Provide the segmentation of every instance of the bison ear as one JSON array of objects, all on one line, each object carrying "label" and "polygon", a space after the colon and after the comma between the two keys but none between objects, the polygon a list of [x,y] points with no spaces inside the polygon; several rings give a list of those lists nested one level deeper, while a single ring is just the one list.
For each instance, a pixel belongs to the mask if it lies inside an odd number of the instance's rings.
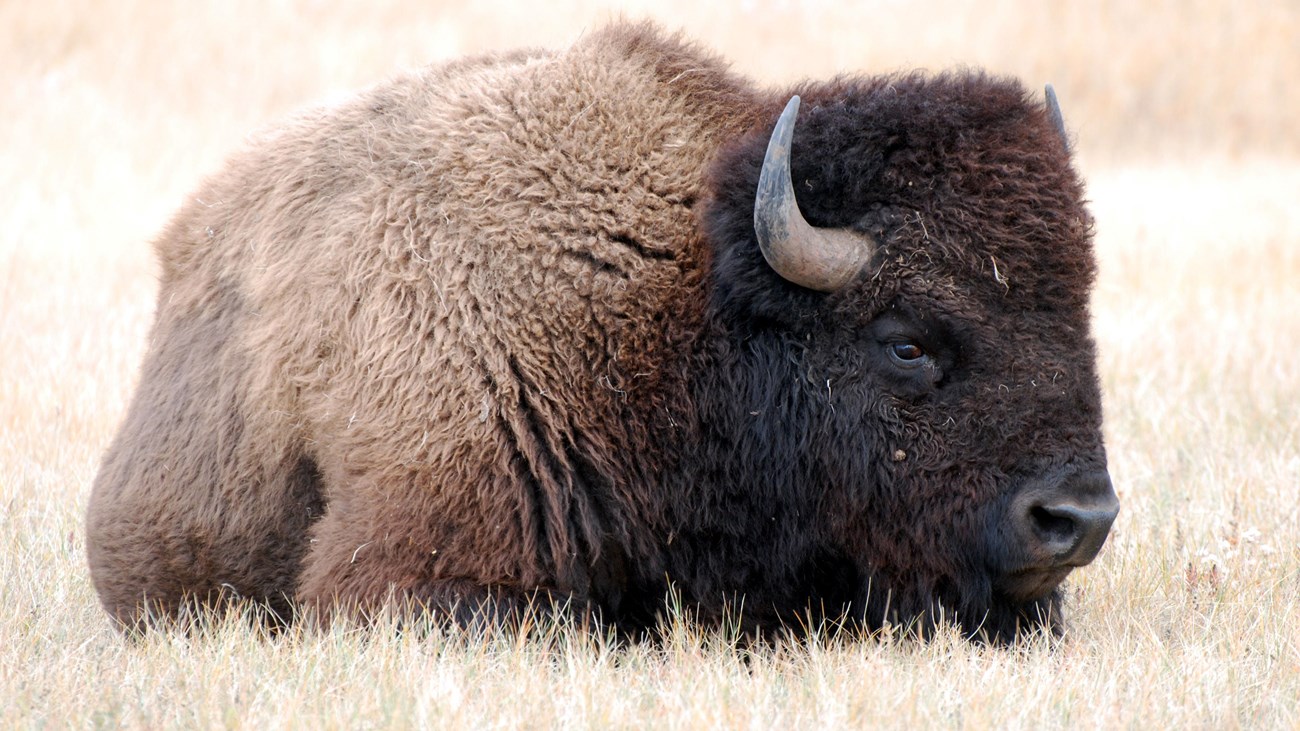
[{"label": "bison ear", "polygon": [[1049,118],[1061,139],[1062,145],[1067,154],[1070,152],[1070,146],[1061,109],[1053,86],[1050,83],[1045,85],[1045,93],[1047,114]]},{"label": "bison ear", "polygon": [[790,161],[795,120],[801,99],[796,95],[791,98],[777,122],[768,144],[759,180],[754,209],[754,228],[762,254],[770,267],[785,280],[808,289],[824,292],[836,291],[853,279],[874,253],[877,245],[871,238],[848,229],[826,229],[813,227],[804,219],[797,205],[791,178]]}]

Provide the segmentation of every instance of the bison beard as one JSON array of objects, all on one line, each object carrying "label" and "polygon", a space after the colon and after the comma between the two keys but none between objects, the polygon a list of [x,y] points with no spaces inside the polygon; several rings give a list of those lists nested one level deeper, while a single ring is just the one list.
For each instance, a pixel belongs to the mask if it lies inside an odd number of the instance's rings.
[{"label": "bison beard", "polygon": [[1060,580],[1096,556],[1118,508],[1107,474],[1087,298],[1094,275],[1090,222],[1054,101],[1045,107],[1013,81],[974,73],[846,78],[775,93],[758,89],[702,49],[648,25],[616,24],[563,51],[483,56],[398,77],[339,107],[309,112],[257,138],[187,202],[156,243],[162,271],[158,310],[137,394],[95,481],[87,519],[91,577],[110,616],[129,629],[229,595],[257,599],[286,619],[306,610],[369,617],[395,601],[466,623],[502,619],[540,597],[572,604],[629,633],[652,629],[670,587],[704,623],[738,610],[754,632],[806,627],[809,617],[841,617],[868,629],[899,622],[926,634],[942,616],[972,635],[1005,642],[1026,631],[1060,631]]}]

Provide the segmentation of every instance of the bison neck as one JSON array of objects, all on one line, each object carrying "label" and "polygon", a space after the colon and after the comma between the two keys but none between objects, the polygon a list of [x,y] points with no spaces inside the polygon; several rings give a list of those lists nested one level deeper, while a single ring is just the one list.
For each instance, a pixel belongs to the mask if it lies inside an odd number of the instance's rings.
[{"label": "bison neck", "polygon": [[849,602],[858,578],[850,562],[822,542],[819,518],[825,486],[820,483],[815,435],[824,429],[827,400],[810,386],[795,357],[797,346],[770,332],[739,338],[722,335],[708,339],[709,347],[696,355],[690,386],[694,417],[687,429],[691,436],[678,443],[681,457],[664,475],[664,533],[659,537],[664,567],[654,576],[643,576],[651,595],[666,576],[676,594],[704,619],[742,612],[746,626],[772,626],[776,620],[804,615],[813,606],[837,613]]}]

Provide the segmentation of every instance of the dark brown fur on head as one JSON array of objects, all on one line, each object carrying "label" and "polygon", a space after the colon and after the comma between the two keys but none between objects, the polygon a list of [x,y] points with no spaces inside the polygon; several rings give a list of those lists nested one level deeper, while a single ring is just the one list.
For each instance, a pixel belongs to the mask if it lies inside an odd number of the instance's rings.
[{"label": "dark brown fur on head", "polygon": [[[800,208],[812,225],[860,231],[879,246],[851,284],[826,294],[787,283],[767,265],[754,238],[754,193],[771,125],[791,92],[763,93],[700,48],[648,25],[616,24],[561,52],[533,51],[467,60],[396,78],[337,108],[309,112],[262,136],[201,188],[156,243],[163,268],[158,314],[136,397],[96,480],[88,517],[88,551],[94,582],[109,613],[129,627],[197,600],[231,594],[263,600],[284,617],[302,607],[370,616],[397,597],[462,621],[509,616],[545,596],[633,632],[652,627],[670,584],[705,622],[741,605],[747,626],[762,631],[799,624],[812,610],[876,627],[887,621],[929,627],[941,613],[972,634],[1007,640],[1026,628],[1059,627],[1057,583],[1089,550],[1050,560],[1028,533],[1060,529],[1061,485],[1102,493],[1101,412],[1086,306],[1094,267],[1081,185],[1041,104],[1014,82],[973,73],[851,78],[802,85],[792,175]],[[909,371],[887,354],[906,336],[925,348],[927,369]]]},{"label": "dark brown fur on head", "polygon": [[[1019,560],[1001,523],[1012,496],[1031,480],[1105,469],[1099,393],[1086,305],[1094,274],[1090,217],[1082,204],[1082,186],[1041,106],[1014,81],[964,73],[844,79],[798,89],[804,100],[792,151],[792,176],[802,213],[816,227],[848,227],[872,236],[880,248],[855,283],[827,296],[805,290],[777,278],[755,247],[748,192],[755,187],[768,131],[761,128],[727,149],[713,167],[712,188],[719,192],[706,219],[716,252],[712,302],[735,342],[764,343],[769,358],[753,367],[757,378],[783,391],[782,418],[771,422],[755,473],[769,474],[802,443],[813,442],[806,464],[788,478],[802,505],[819,505],[799,536],[822,535],[823,550],[843,561],[840,600],[871,624],[944,612],[972,632],[998,637],[1059,620],[1058,594],[1051,592],[1026,600],[1000,595],[996,578]],[[941,362],[941,379],[931,384],[900,378],[881,355],[882,321],[893,318],[922,334]],[[709,393],[744,392],[743,385],[709,389]],[[774,99],[765,118],[774,119],[783,99]],[[810,567],[792,565],[792,575],[809,575]]]}]

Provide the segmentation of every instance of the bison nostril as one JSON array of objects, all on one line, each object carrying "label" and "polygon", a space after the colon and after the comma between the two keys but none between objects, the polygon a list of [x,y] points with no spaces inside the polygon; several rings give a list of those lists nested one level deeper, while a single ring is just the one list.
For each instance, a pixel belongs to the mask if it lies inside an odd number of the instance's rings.
[{"label": "bison nostril", "polygon": [[1064,479],[1027,489],[1017,497],[1014,512],[1020,525],[1020,534],[1030,555],[1030,565],[1039,568],[1055,568],[1079,566],[1089,563],[1099,551],[1118,512],[1119,504],[1105,470],[1072,475]]},{"label": "bison nostril", "polygon": [[1113,499],[1084,504],[1069,502],[1050,504],[1034,504],[1028,511],[1029,522],[1043,552],[1051,556],[1055,564],[1078,566],[1090,562],[1100,549],[1118,512],[1118,503]]},{"label": "bison nostril", "polygon": [[1079,526],[1067,512],[1057,508],[1050,508],[1042,506],[1033,506],[1030,511],[1030,518],[1037,532],[1044,540],[1050,543],[1065,543],[1072,542]]}]

